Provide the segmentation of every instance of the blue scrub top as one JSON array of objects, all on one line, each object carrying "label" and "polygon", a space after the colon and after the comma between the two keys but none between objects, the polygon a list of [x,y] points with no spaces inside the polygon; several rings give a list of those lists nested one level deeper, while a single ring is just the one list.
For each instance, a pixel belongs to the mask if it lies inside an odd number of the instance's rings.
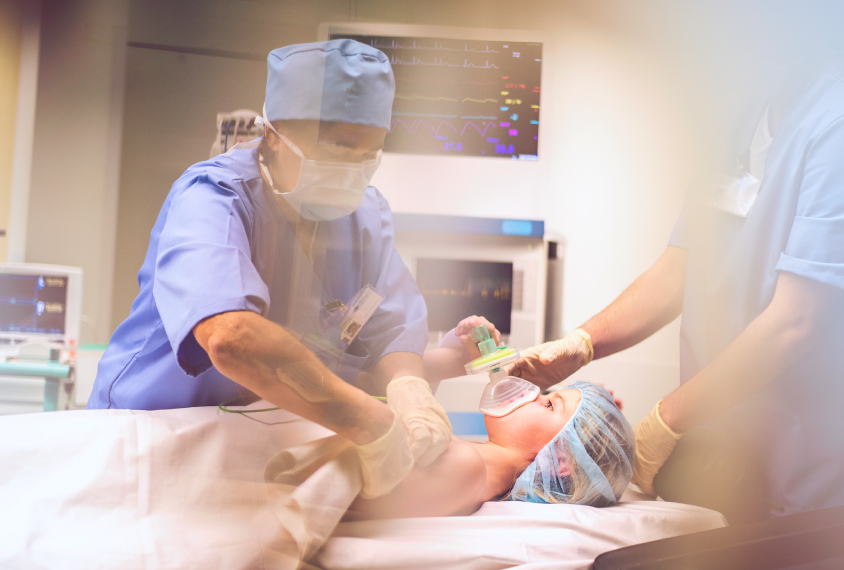
[{"label": "blue scrub top", "polygon": [[[734,341],[771,302],[780,272],[788,272],[844,290],[844,78],[834,73],[826,73],[813,80],[792,104],[776,132],[768,152],[761,188],[756,202],[746,219],[711,207],[703,193],[691,193],[669,243],[689,250],[681,333],[681,382],[689,380]],[[844,322],[844,298],[831,311],[813,349],[761,391],[705,426],[743,442],[764,468],[768,495],[773,500],[772,515],[783,515],[844,504]]]},{"label": "blue scrub top", "polygon": [[[152,231],[148,253],[138,275],[140,290],[127,319],[117,328],[100,363],[88,408],[162,409],[214,405],[249,392],[216,370],[192,334],[193,327],[204,318],[227,311],[253,311],[284,327],[345,380],[353,383],[359,370],[368,370],[388,353],[401,351],[422,354],[428,339],[426,306],[413,278],[395,250],[392,215],[386,199],[372,186],[367,189],[360,208],[349,216],[317,225],[310,259],[306,254],[261,176],[256,157],[259,140],[239,145],[225,154],[192,166],[174,183]],[[367,283],[386,298],[349,347],[338,347],[338,323],[324,306],[335,300],[348,303]]]}]

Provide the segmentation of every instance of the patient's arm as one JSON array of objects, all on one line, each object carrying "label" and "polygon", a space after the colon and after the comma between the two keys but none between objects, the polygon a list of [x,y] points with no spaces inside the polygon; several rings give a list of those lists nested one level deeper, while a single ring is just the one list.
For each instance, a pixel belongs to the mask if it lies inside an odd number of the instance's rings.
[{"label": "patient's arm", "polygon": [[486,485],[486,469],[484,460],[473,444],[453,438],[448,448],[436,461],[424,468],[417,467],[389,494],[373,499],[356,499],[345,516],[348,520],[443,516],[469,514],[477,510],[488,497],[484,496]]},{"label": "patient's arm", "polygon": [[462,347],[443,347],[439,348],[426,350],[423,356],[423,360],[425,371],[425,377],[431,382],[433,382],[465,375],[464,363],[465,359],[464,355],[464,351]]},{"label": "patient's arm", "polygon": [[423,356],[423,361],[425,369],[425,377],[429,382],[433,382],[465,375],[464,365],[472,360],[482,355],[472,335],[473,328],[478,325],[485,325],[497,345],[500,340],[501,334],[496,328],[494,324],[484,317],[474,315],[464,319],[453,329],[444,336],[439,343],[438,348],[426,350]]}]

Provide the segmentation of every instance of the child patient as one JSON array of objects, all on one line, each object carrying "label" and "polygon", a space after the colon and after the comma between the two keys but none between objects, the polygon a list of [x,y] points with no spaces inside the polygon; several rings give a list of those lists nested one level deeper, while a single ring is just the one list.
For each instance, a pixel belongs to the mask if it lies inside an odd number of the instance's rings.
[{"label": "child patient", "polygon": [[469,442],[454,438],[444,453],[428,467],[414,469],[391,493],[375,499],[357,499],[350,508],[347,519],[441,516],[473,513],[486,501],[497,499],[546,503],[566,503],[601,507],[616,504],[633,476],[634,436],[631,428],[605,389],[587,382],[576,382],[567,389],[544,395],[502,417],[484,416],[489,441],[484,443]]}]

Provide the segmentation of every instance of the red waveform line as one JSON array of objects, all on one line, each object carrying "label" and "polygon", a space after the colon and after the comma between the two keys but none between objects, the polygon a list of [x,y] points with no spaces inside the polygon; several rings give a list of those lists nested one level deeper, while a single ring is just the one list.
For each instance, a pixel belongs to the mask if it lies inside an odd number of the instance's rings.
[{"label": "red waveform line", "polygon": [[[414,134],[421,125],[427,128],[432,135],[436,135],[444,124],[451,128],[454,133],[457,134],[457,128],[449,121],[442,119],[436,127],[431,123],[423,119],[417,119],[412,121],[409,126],[403,119],[393,119],[391,123],[391,133],[400,124],[410,134]],[[498,126],[495,122],[488,122],[484,124],[483,129],[472,121],[467,121],[463,126],[459,136],[463,136],[466,130],[470,126],[476,130],[481,137],[484,137],[490,128],[494,128]]]},{"label": "red waveform line", "polygon": [[484,82],[468,81],[468,80],[464,82],[469,84],[484,85],[496,85],[499,83],[496,81],[488,81]]}]

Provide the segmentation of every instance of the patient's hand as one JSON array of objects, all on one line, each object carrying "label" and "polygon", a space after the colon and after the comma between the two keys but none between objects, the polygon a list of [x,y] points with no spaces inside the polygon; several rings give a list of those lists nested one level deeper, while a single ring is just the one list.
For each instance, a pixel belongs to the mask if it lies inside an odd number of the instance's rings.
[{"label": "patient's hand", "polygon": [[471,316],[463,320],[443,337],[436,349],[427,350],[423,357],[426,374],[426,379],[430,382],[461,376],[465,374],[464,365],[474,359],[480,357],[480,351],[475,340],[471,335],[472,329],[479,325],[485,325],[494,341],[499,344],[501,334],[485,317]]},{"label": "patient's hand", "polygon": [[[474,328],[480,325],[485,325],[487,328],[491,337],[495,340],[496,345],[499,345],[501,334],[491,322],[484,317],[473,315],[462,320],[453,330],[453,338],[460,342],[459,346],[452,339],[449,346],[455,348],[462,347],[464,354],[464,364],[481,356],[476,340],[472,337],[472,332]],[[442,347],[447,343],[448,334],[439,345]]]}]

